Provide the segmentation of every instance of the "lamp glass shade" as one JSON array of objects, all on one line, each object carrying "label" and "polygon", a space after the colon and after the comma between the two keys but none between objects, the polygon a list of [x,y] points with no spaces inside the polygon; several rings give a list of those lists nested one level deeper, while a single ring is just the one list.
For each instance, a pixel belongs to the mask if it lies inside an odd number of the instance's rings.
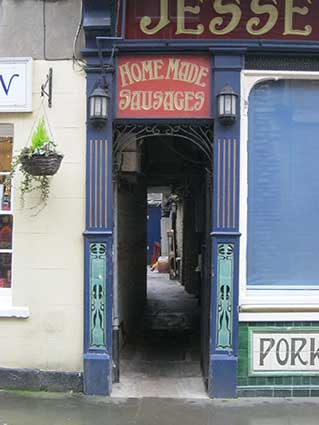
[{"label": "lamp glass shade", "polygon": [[234,124],[237,118],[237,97],[238,97],[237,93],[233,90],[231,86],[226,85],[221,91],[218,95],[218,118],[222,125],[228,126]]},{"label": "lamp glass shade", "polygon": [[225,109],[224,113],[227,114],[232,114],[233,110],[232,112],[232,100],[231,95],[225,95]]},{"label": "lamp glass shade", "polygon": [[236,96],[232,96],[232,110],[235,116],[237,114],[236,107]]},{"label": "lamp glass shade", "polygon": [[224,102],[224,98],[223,96],[219,96],[219,112],[218,110],[219,115],[221,115],[225,113]]},{"label": "lamp glass shade", "polygon": [[94,115],[97,117],[102,117],[102,98],[100,97],[95,97],[94,100],[95,100],[95,104]]},{"label": "lamp glass shade", "polygon": [[89,119],[93,126],[100,128],[105,125],[108,118],[108,108],[109,96],[107,92],[102,87],[98,87],[93,90],[90,96],[90,100],[89,104],[90,108],[89,113]]}]

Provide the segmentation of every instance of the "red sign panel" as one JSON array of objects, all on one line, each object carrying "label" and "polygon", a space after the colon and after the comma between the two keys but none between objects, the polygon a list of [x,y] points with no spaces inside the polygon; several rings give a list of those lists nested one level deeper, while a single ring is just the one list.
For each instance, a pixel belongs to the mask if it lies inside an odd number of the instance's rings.
[{"label": "red sign panel", "polygon": [[125,35],[128,39],[266,39],[309,41],[319,41],[319,13],[318,0],[126,0]]},{"label": "red sign panel", "polygon": [[117,118],[209,118],[211,114],[210,102],[211,80],[210,61],[208,57],[199,57],[187,55],[177,56],[153,56],[137,57],[127,56],[118,58],[117,79]]}]

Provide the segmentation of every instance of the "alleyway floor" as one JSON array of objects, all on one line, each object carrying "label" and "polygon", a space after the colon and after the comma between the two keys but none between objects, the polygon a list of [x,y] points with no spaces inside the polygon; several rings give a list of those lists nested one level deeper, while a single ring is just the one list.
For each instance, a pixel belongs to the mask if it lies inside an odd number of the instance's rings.
[{"label": "alleyway floor", "polygon": [[134,424],[139,425],[318,425],[319,409],[319,399],[284,399],[244,399],[231,401],[221,400],[191,400],[150,398],[130,399],[100,398],[75,395],[32,393],[27,395],[7,392],[0,392],[0,425],[120,425]]},{"label": "alleyway floor", "polygon": [[147,281],[148,285],[148,295],[147,304],[144,316],[136,334],[123,348],[121,358],[121,374],[120,383],[113,385],[112,397],[157,397],[190,398],[207,398],[200,365],[200,308],[196,297],[186,293],[180,283],[174,280],[170,280],[168,275],[155,272],[148,271]]}]

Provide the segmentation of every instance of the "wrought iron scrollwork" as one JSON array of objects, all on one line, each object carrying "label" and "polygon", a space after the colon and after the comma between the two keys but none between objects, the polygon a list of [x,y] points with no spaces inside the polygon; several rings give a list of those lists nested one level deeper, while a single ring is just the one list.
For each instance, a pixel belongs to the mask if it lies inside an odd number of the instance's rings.
[{"label": "wrought iron scrollwork", "polygon": [[196,146],[212,164],[213,152],[213,131],[210,125],[199,125],[177,124],[173,125],[169,124],[141,125],[129,125],[121,124],[119,125],[115,125],[114,132],[113,148],[114,150],[114,158],[116,158],[118,154],[126,149],[133,142],[140,142],[152,137],[169,136],[186,140]]}]

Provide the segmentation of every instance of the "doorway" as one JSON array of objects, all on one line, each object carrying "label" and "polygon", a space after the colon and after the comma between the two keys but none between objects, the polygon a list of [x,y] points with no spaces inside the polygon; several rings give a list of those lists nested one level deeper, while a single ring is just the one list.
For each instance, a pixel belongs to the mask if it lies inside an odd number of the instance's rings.
[{"label": "doorway", "polygon": [[212,132],[209,126],[193,125],[156,125],[152,126],[122,125],[116,127],[114,145],[114,214],[115,218],[114,257],[114,302],[113,321],[115,333],[113,358],[116,365],[112,395],[124,397],[154,396],[167,397],[205,397],[208,374],[211,249],[210,237],[212,210]]}]

